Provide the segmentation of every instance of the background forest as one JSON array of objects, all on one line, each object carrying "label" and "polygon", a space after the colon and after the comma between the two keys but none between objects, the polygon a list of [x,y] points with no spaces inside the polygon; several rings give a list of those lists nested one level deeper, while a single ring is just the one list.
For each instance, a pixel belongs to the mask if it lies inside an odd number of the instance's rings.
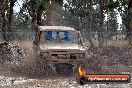
[{"label": "background forest", "polygon": [[[100,47],[103,46],[103,43],[110,39],[116,39],[114,40],[123,39],[130,41],[131,41],[132,36],[132,15],[131,10],[132,0],[1,0],[0,3],[0,24],[1,38],[7,41],[12,40],[16,34],[20,37],[25,38],[22,36],[29,36],[29,34],[37,33],[37,29],[38,25],[40,26],[45,25],[68,26],[75,28],[77,30],[81,31],[83,36],[87,39],[91,46],[94,46],[93,39],[96,39]],[[18,9],[20,7],[20,11],[16,12],[14,8],[15,6],[15,9],[17,5]],[[22,6],[19,6],[20,4],[17,2],[21,2]]]}]

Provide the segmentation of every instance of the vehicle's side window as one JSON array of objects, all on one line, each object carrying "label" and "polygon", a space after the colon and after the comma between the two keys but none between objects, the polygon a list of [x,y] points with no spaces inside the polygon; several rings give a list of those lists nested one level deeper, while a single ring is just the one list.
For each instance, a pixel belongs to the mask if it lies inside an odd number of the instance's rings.
[{"label": "vehicle's side window", "polygon": [[69,41],[73,42],[74,40],[74,35],[72,33],[68,32],[66,34],[67,41]]}]

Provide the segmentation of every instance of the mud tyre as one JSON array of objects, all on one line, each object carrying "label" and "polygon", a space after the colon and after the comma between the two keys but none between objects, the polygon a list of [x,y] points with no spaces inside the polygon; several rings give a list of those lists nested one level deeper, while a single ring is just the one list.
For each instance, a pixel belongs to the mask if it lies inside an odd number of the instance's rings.
[{"label": "mud tyre", "polygon": [[74,67],[72,64],[57,64],[55,65],[56,69],[56,73],[57,72],[59,76],[73,76],[75,74]]}]

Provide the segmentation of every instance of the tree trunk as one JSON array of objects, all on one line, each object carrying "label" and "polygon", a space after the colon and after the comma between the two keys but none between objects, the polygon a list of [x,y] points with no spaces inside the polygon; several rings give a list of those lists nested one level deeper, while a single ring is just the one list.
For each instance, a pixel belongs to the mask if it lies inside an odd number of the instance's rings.
[{"label": "tree trunk", "polygon": [[[90,0],[90,6],[89,6],[90,12],[88,16],[85,14],[85,12],[84,12],[84,18],[87,25],[86,25],[86,30],[85,31],[88,33],[86,35],[87,38],[86,39],[88,39],[89,42],[90,44],[90,48],[94,46],[94,43],[92,42],[91,31],[92,30],[92,3],[93,3],[93,0]],[[80,7],[82,10],[83,11],[83,8],[81,6]],[[82,15],[82,12],[80,11],[81,16]],[[81,3],[81,1],[77,3]],[[89,19],[91,19],[89,20]],[[80,4],[81,5],[81,4]],[[88,17],[89,16],[89,17]],[[88,25],[89,24],[89,25]]]},{"label": "tree trunk", "polygon": [[132,42],[132,16],[131,18],[132,13],[131,8],[132,10],[132,0],[127,0],[129,1],[128,6],[128,25],[127,34],[127,38],[129,42]]},{"label": "tree trunk", "polygon": [[50,26],[54,26],[55,25],[54,20],[58,12],[59,8],[59,2],[55,2],[53,0],[51,6],[50,4],[48,9],[47,12],[46,16],[47,14],[46,25]]},{"label": "tree trunk", "polygon": [[12,32],[11,24],[12,20],[13,12],[14,2],[15,4],[16,0],[10,0],[9,4],[10,2],[9,6],[9,10],[8,13],[9,11],[8,16],[8,23],[9,21],[8,27],[8,31],[11,32]]},{"label": "tree trunk", "polygon": [[[89,32],[91,33],[92,27],[92,19],[93,21],[92,17],[93,19],[92,14],[92,6],[93,0],[90,0],[90,28]],[[91,36],[90,34],[89,38],[88,38],[92,48],[93,46],[94,48],[94,42],[93,44]]]},{"label": "tree trunk", "polygon": [[4,7],[3,2],[2,0],[0,2],[0,33],[2,30],[2,22],[3,16],[2,18],[3,12],[3,5]]},{"label": "tree trunk", "polygon": [[34,3],[35,3],[35,0],[30,0],[30,9],[28,10],[31,10],[31,14],[30,14],[32,18],[32,31],[33,29],[36,33],[37,32],[37,28],[36,30],[37,25],[36,27],[37,21],[37,11],[36,13],[37,9]]},{"label": "tree trunk", "polygon": [[103,32],[104,18],[104,1],[100,0],[100,19],[98,31],[98,39],[99,45],[98,43],[99,47],[102,47],[103,45],[103,41],[104,43],[103,38]]},{"label": "tree trunk", "polygon": [[51,8],[51,10],[49,9],[47,13],[46,25],[50,26],[54,26],[55,25],[54,20],[54,18],[55,14],[54,16],[55,12],[55,10],[54,12]]},{"label": "tree trunk", "polygon": [[7,5],[6,2],[3,1],[3,5],[2,8],[3,6],[2,10],[3,8],[2,13],[2,29],[1,27],[3,35],[3,39],[6,41],[8,41],[7,32],[6,34],[7,28],[7,21],[5,12],[7,9],[6,10]]}]

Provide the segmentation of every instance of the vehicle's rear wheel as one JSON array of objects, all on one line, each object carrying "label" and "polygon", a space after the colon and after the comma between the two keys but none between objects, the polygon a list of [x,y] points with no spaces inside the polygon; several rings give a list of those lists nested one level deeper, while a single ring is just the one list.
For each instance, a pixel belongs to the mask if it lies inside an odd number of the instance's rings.
[{"label": "vehicle's rear wheel", "polygon": [[57,75],[63,76],[61,75],[66,76],[71,76],[75,74],[74,70],[74,66],[71,64],[56,64],[55,66],[56,68],[56,72],[59,74]]}]

